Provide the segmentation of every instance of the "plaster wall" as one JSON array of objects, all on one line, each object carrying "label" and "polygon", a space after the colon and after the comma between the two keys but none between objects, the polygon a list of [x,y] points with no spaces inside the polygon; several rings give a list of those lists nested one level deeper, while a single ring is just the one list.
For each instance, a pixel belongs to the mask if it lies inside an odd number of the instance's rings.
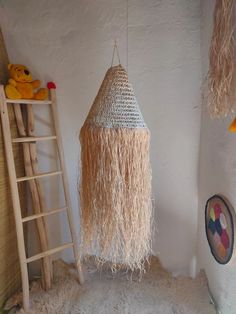
[{"label": "plaster wall", "polygon": [[[226,119],[212,120],[206,110],[205,106],[203,106],[202,114],[199,169],[199,217],[198,240],[198,255],[199,267],[204,269],[208,278],[210,290],[221,314],[236,314],[236,259],[234,254],[229,264],[225,265],[221,265],[216,262],[210,251],[205,234],[204,217],[204,210],[207,199],[211,196],[218,193],[226,196],[235,209],[236,205],[236,196],[235,192],[236,180],[236,163],[235,158],[236,152],[235,139],[236,135],[228,132],[228,127],[233,117],[230,117]],[[215,0],[206,0],[202,2],[201,12],[202,11],[202,58],[203,80],[204,83],[208,67],[208,53],[212,31],[213,15]]]},{"label": "plaster wall", "polygon": [[[0,14],[1,24],[11,62],[26,64],[43,82],[51,80],[56,82],[61,127],[75,221],[79,232],[77,188],[79,146],[78,133],[101,83],[106,70],[110,66],[114,39],[117,39],[122,63],[127,67],[127,49],[128,47],[128,72],[145,119],[152,133],[151,157],[153,172],[153,192],[156,229],[153,240],[154,253],[159,256],[164,266],[175,273],[195,274],[195,260],[197,224],[198,190],[197,183],[200,128],[200,96],[201,74],[200,45],[200,0],[129,0],[128,43],[127,47],[127,2],[123,0],[101,0],[97,1],[87,0],[49,0],[20,0],[1,0],[0,5]],[[52,222],[52,241],[59,237],[66,241],[68,237],[62,218],[60,231],[54,232],[56,223]],[[38,112],[38,130],[43,131],[45,124],[49,129],[47,112],[42,113]],[[45,149],[41,157],[42,170],[51,167],[52,162],[47,162],[47,155],[51,152]],[[56,198],[58,187],[54,184],[54,190],[48,190],[48,199]],[[72,258],[68,252],[66,259]]]}]

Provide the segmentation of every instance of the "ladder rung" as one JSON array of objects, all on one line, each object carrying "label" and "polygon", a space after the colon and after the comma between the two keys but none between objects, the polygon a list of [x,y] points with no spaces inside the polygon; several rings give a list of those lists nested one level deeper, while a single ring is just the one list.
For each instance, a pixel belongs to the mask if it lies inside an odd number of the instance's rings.
[{"label": "ladder rung", "polygon": [[32,176],[28,176],[17,178],[17,182],[20,182],[30,180],[46,177],[48,177],[62,174],[62,171],[57,171],[53,172],[48,172]]},{"label": "ladder rung", "polygon": [[38,214],[33,215],[23,218],[22,217],[22,222],[26,222],[29,221],[43,217],[51,215],[62,212],[63,211],[67,209],[67,207],[63,207],[63,208],[56,209],[48,211],[49,212],[45,212]]},{"label": "ladder rung", "polygon": [[26,259],[26,262],[29,263],[45,257],[56,253],[66,249],[73,246],[73,245],[72,241],[71,243],[68,243],[60,246],[56,248],[51,249],[41,253],[35,255],[31,257]]},{"label": "ladder rung", "polygon": [[16,138],[12,139],[13,144],[14,143],[18,143],[31,142],[40,141],[53,140],[57,138],[56,136],[44,136],[40,137],[26,137]]},{"label": "ladder rung", "polygon": [[23,99],[10,99],[6,98],[6,102],[8,103],[15,104],[36,104],[45,105],[50,104],[53,102],[50,100],[39,100]]}]

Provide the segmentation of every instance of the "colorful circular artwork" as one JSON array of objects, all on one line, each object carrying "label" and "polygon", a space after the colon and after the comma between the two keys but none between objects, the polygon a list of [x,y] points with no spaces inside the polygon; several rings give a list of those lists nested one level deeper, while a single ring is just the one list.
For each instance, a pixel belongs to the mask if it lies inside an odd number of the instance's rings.
[{"label": "colorful circular artwork", "polygon": [[234,245],[234,231],[233,216],[233,212],[232,208],[226,199],[219,195],[214,195],[207,201],[205,209],[205,222],[206,234],[211,251],[214,257],[218,263],[223,264],[228,263],[232,256]]}]

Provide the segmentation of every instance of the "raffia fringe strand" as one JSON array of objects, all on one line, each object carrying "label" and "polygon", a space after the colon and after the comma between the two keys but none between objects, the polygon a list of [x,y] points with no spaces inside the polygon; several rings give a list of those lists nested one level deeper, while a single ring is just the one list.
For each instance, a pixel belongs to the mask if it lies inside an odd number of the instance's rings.
[{"label": "raffia fringe strand", "polygon": [[122,264],[133,270],[138,269],[142,270],[144,263],[151,252],[151,235],[152,215],[151,192],[151,171],[149,157],[150,134],[147,128],[139,129],[123,128],[103,128],[92,126],[85,124],[81,130],[80,136],[81,146],[81,161],[82,165],[81,170],[80,193],[82,220],[82,240],[84,253],[96,253],[98,262],[102,263],[106,261],[110,261],[115,269],[117,265]]},{"label": "raffia fringe strand", "polygon": [[234,82],[235,60],[235,44],[234,33],[235,29],[234,20],[234,16],[235,0],[216,0],[214,15],[214,24],[209,57],[208,89],[207,102],[210,115],[214,118],[224,117],[233,112],[235,112],[235,94],[233,86]]}]

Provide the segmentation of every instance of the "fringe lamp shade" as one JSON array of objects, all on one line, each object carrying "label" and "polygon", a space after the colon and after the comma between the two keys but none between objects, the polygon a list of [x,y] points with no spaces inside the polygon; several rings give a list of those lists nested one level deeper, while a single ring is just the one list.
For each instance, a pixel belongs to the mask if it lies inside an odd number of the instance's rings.
[{"label": "fringe lamp shade", "polygon": [[109,68],[80,133],[81,151],[81,170],[80,193],[82,224],[82,241],[84,253],[96,255],[97,263],[111,262],[113,269],[122,264],[131,269],[143,269],[144,263],[151,251],[151,222],[152,216],[151,193],[151,171],[149,157],[150,133],[144,121],[125,70],[122,65]]},{"label": "fringe lamp shade", "polygon": [[217,118],[224,117],[236,111],[235,82],[235,13],[235,0],[216,0],[215,3],[213,30],[209,55],[209,70],[207,79],[208,87],[207,103],[210,114],[212,118]]}]

